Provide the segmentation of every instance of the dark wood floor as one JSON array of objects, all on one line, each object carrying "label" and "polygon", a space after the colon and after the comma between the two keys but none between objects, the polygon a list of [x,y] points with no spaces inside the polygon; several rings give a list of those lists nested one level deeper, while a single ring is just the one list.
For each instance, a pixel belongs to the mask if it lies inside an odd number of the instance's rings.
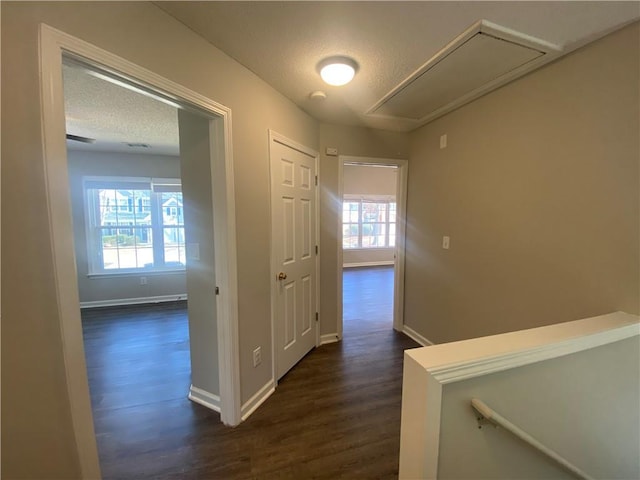
[{"label": "dark wood floor", "polygon": [[394,274],[393,266],[379,266],[381,267],[349,268],[343,270],[343,335],[348,338],[378,334],[380,330],[388,331],[392,327]]},{"label": "dark wood floor", "polygon": [[96,431],[102,471],[105,479],[163,479],[328,478],[396,478],[398,463],[402,362],[402,350],[418,346],[412,340],[392,330],[391,315],[393,272],[390,268],[345,270],[344,289],[345,302],[344,342],[317,347],[281,380],[275,393],[245,422],[235,428],[223,427],[218,414],[189,401],[186,396],[190,381],[186,310],[184,304],[92,310],[83,312],[86,352]]}]

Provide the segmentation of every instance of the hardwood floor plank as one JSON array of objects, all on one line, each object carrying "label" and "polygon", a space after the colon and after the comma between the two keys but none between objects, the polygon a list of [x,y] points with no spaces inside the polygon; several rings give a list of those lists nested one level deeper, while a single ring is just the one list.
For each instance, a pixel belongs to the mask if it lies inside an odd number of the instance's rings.
[{"label": "hardwood floor plank", "polygon": [[344,277],[344,341],[315,348],[281,380],[275,393],[245,422],[235,428],[224,427],[216,413],[186,399],[190,381],[187,313],[185,303],[83,310],[84,335],[95,427],[104,479],[278,479],[397,478],[403,349],[418,347],[414,341],[392,329],[393,269],[388,267],[346,270]]}]

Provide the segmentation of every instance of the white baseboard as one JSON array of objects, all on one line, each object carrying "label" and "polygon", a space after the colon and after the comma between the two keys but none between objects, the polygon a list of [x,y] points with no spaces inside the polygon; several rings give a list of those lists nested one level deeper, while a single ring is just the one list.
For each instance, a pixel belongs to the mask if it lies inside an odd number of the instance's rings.
[{"label": "white baseboard", "polygon": [[189,391],[188,398],[192,401],[220,413],[220,397],[217,395],[191,385]]},{"label": "white baseboard", "polygon": [[320,345],[321,345],[338,342],[340,339],[339,335],[336,333],[331,333],[333,334],[329,334],[321,335],[320,340]]},{"label": "white baseboard", "polygon": [[430,346],[435,344],[433,342],[421,335],[411,328],[404,324],[402,332],[406,335],[411,338],[415,341],[423,346]]},{"label": "white baseboard", "polygon": [[394,260],[389,260],[391,261],[379,261],[363,262],[345,263],[343,264],[343,268],[365,267],[372,266],[377,266],[394,265]]},{"label": "white baseboard", "polygon": [[246,402],[242,405],[241,410],[241,420],[244,421],[263,403],[264,403],[275,390],[275,384],[273,380],[269,380],[263,387]]},{"label": "white baseboard", "polygon": [[129,305],[152,303],[171,302],[185,300],[187,300],[187,294],[175,294],[173,295],[168,295],[144,297],[105,300],[97,301],[80,302],[80,309],[89,308]]}]

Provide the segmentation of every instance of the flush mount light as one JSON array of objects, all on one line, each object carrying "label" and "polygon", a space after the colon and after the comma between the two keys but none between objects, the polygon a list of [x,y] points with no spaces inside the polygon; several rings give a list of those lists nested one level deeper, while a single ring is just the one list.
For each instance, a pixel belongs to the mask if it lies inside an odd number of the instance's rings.
[{"label": "flush mount light", "polygon": [[322,61],[319,65],[320,74],[325,83],[335,86],[341,86],[350,82],[353,78],[356,71],[357,65],[355,61],[347,57],[331,57]]}]

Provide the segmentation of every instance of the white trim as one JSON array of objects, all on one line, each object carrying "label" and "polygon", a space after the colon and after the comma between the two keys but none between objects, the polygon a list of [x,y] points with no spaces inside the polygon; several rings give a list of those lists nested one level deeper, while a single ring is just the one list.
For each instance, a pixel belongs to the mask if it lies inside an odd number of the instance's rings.
[{"label": "white trim", "polygon": [[640,317],[622,312],[615,313],[542,327],[421,348],[406,350],[404,356],[404,366],[399,478],[437,478],[442,394],[444,385],[572,354],[634,337],[640,336]]},{"label": "white trim", "polygon": [[263,403],[275,392],[275,382],[272,380],[270,380],[248,400],[242,405],[241,414],[242,421],[244,421]]},{"label": "white trim", "polygon": [[396,263],[392,260],[386,261],[382,260],[380,261],[360,262],[344,263],[342,268],[368,267],[373,266],[382,266],[393,265]]},{"label": "white trim", "polygon": [[217,321],[219,385],[221,401],[221,419],[224,424],[234,426],[241,422],[240,360],[238,321],[238,291],[234,170],[232,141],[232,119],[231,110],[226,109],[224,114],[209,123],[210,153],[215,161],[211,169],[212,201],[214,214],[214,257],[216,282],[219,292],[216,298],[216,315]]},{"label": "white trim", "polygon": [[137,65],[86,42],[41,23],[39,33],[42,145],[46,192],[46,204],[51,242],[57,311],[60,324],[66,380],[74,438],[80,466],[80,473],[83,478],[99,478],[100,473],[85,363],[72,232],[72,223],[65,136],[64,101],[62,78],[62,55],[65,53],[114,76],[137,84],[157,95],[205,112],[214,117],[209,123],[215,135],[216,148],[212,152],[212,170],[214,202],[218,207],[214,216],[216,278],[221,292],[217,302],[219,367],[222,412],[221,419],[226,424],[235,425],[240,422],[240,393],[237,318],[237,289],[234,188],[230,109]]},{"label": "white trim", "polygon": [[344,251],[353,252],[367,252],[394,251],[396,247],[360,247],[356,248],[353,248],[343,249]]},{"label": "white trim", "polygon": [[[272,381],[275,389],[278,380],[277,376],[275,331],[277,312],[277,284],[273,281],[276,277],[279,270],[273,245],[273,215],[272,194],[273,188],[272,184],[271,171],[272,144],[275,142],[296,150],[314,159],[315,169],[315,175],[319,179],[315,185],[315,228],[316,232],[315,245],[319,248],[316,257],[316,273],[315,277],[316,293],[316,300],[315,311],[320,315],[320,255],[321,250],[320,241],[320,206],[319,187],[320,183],[319,170],[319,154],[320,153],[268,128],[269,172],[270,176],[269,187],[269,204],[271,231],[270,238],[270,280],[271,319]],[[315,347],[321,345],[319,321],[314,321],[315,333]]]},{"label": "white trim", "polygon": [[318,315],[316,323],[316,348],[320,345],[321,340],[320,336],[321,306],[320,300],[321,296],[320,281],[320,275],[322,252],[320,244],[320,213],[321,207],[320,188],[321,182],[320,167],[319,163],[320,159],[319,153],[316,153],[315,158],[316,186],[315,190],[316,210],[316,245],[318,249],[318,252],[316,256],[316,311]]},{"label": "white trim", "polygon": [[[354,165],[383,166],[394,166],[398,168],[396,188],[396,237],[394,279],[394,305],[393,328],[402,333],[404,325],[404,282],[406,235],[406,212],[408,169],[408,160],[398,159],[350,156],[340,155],[338,163],[338,186],[337,197],[341,207],[344,193],[344,168],[345,164]],[[344,259],[342,243],[342,214],[341,209],[337,216],[338,223],[337,248],[337,276],[336,280],[337,292],[337,333],[342,339],[343,329],[343,277]]]},{"label": "white trim", "polygon": [[337,333],[334,333],[330,334],[325,334],[320,336],[320,345],[322,345],[339,342],[341,338]]},{"label": "white trim", "polygon": [[189,391],[188,396],[189,400],[204,406],[208,408],[217,412],[220,412],[220,396],[217,395],[191,385]]},{"label": "white trim", "polygon": [[338,203],[338,208],[336,213],[336,217],[338,222],[337,229],[337,253],[336,296],[337,300],[336,311],[336,323],[337,337],[343,338],[343,308],[344,303],[343,298],[343,270],[344,266],[343,237],[343,207],[344,185],[344,167],[347,162],[339,156],[338,161],[338,186],[336,194],[336,199],[332,203]]},{"label": "white trim", "polygon": [[56,294],[57,313],[60,324],[67,392],[73,429],[73,435],[82,478],[101,478],[89,393],[81,325],[75,256],[73,248],[72,223],[66,156],[64,106],[62,78],[62,51],[64,39],[54,30],[42,24],[39,33],[42,144],[49,232]]},{"label": "white trim", "polygon": [[442,385],[478,377],[571,354],[623,340],[640,334],[640,324],[631,324],[620,327],[562,341],[537,346],[512,352],[508,352],[493,356],[428,368],[427,371]]},{"label": "white trim", "polygon": [[317,158],[320,154],[314,150],[291,139],[273,130],[269,129],[268,131],[269,137],[270,142],[274,141],[283,145],[289,147],[313,158]]},{"label": "white trim", "polygon": [[126,272],[103,273],[87,274],[85,276],[90,279],[111,279],[123,277],[151,277],[155,276],[178,275],[186,275],[186,267],[181,269],[159,270],[149,270],[133,272],[134,271]]},{"label": "white trim", "polygon": [[402,392],[401,427],[398,479],[422,479],[437,480],[437,475],[439,449],[440,419],[442,400],[442,386],[433,377],[423,374],[420,363],[408,355],[409,350],[404,352]]},{"label": "white trim", "polygon": [[403,333],[424,347],[429,346],[435,345],[435,343],[431,341],[417,332],[413,329],[405,324],[403,327],[402,333]]},{"label": "white trim", "polygon": [[[463,32],[390,91],[365,112],[366,117],[396,119],[400,118],[413,124],[416,128],[448,113],[526,74],[535,70],[569,52],[562,47],[551,43],[493,23],[486,20],[479,20]],[[408,118],[375,113],[377,109],[384,105],[388,100],[402,91],[406,86],[414,81],[421,75],[438,63],[465,42],[477,34],[482,32],[539,51],[542,55],[506,73],[450,102],[419,119]]]},{"label": "white trim", "polygon": [[128,305],[149,304],[154,304],[166,302],[171,302],[187,300],[187,294],[176,294],[174,295],[167,295],[143,297],[129,298],[114,299],[94,301],[80,302],[80,309],[103,307]]}]

